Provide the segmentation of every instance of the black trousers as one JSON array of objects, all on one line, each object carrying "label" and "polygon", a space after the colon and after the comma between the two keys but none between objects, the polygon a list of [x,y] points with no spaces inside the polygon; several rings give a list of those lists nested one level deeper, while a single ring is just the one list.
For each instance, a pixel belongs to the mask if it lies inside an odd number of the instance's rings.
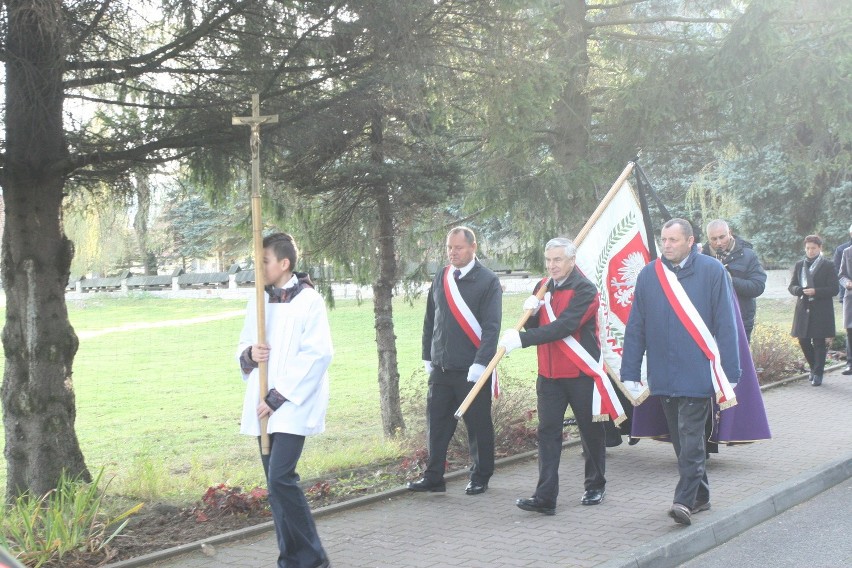
[{"label": "black trousers", "polygon": [[710,412],[711,398],[675,397],[661,397],[662,406],[674,450],[678,460],[679,481],[675,490],[673,502],[692,508],[696,503],[709,501],[709,483],[706,472],[705,426]]},{"label": "black trousers", "polygon": [[305,436],[283,433],[270,434],[270,455],[261,456],[268,487],[268,498],[272,511],[279,549],[277,568],[314,568],[322,564],[326,558],[311,512],[303,491],[299,485],[299,476],[296,472],[296,467],[304,446]]},{"label": "black trousers", "polygon": [[807,361],[811,371],[815,375],[823,375],[825,366],[827,353],[826,340],[823,338],[799,338],[799,344]]},{"label": "black trousers", "polygon": [[563,442],[563,421],[568,405],[570,405],[580,431],[581,441],[585,458],[585,475],[584,486],[585,490],[604,489],[606,482],[605,473],[606,436],[604,422],[593,422],[592,409],[594,382],[591,377],[581,376],[577,378],[551,379],[539,375],[536,387],[537,392],[539,460],[539,478],[534,496],[544,503],[555,506],[559,490],[559,479],[558,474]]},{"label": "black trousers", "polygon": [[[453,436],[458,422],[454,415],[474,384],[467,381],[467,371],[453,371],[436,368],[431,373],[427,402],[427,432],[429,457],[424,477],[432,482],[440,482],[445,474],[448,446]],[[463,416],[467,431],[470,455],[472,461],[470,479],[479,483],[487,483],[494,471],[495,452],[494,439],[494,429],[491,414],[491,390],[489,381],[479,392]]]}]

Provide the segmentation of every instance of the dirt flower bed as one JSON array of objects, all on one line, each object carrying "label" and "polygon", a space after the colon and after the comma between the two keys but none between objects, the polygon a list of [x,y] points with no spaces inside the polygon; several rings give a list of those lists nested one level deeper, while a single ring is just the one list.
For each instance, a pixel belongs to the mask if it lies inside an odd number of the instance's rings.
[{"label": "dirt flower bed", "polygon": [[[132,516],[127,527],[100,553],[78,553],[43,565],[49,568],[93,568],[217,536],[228,532],[269,522],[272,518],[267,504],[265,488],[246,489],[222,484],[208,488],[197,503],[184,507],[161,503],[148,505]],[[339,473],[332,477],[307,481],[302,485],[313,510],[356,498],[403,486],[407,481],[417,479],[425,468],[427,453],[422,447],[398,462],[367,466]],[[498,459],[535,449],[535,428],[529,424],[535,412],[531,411],[506,427],[506,432],[497,440],[496,455]],[[448,455],[448,472],[462,470],[468,467],[467,440],[463,428],[459,428]],[[566,428],[566,439],[577,436],[576,427]]]}]

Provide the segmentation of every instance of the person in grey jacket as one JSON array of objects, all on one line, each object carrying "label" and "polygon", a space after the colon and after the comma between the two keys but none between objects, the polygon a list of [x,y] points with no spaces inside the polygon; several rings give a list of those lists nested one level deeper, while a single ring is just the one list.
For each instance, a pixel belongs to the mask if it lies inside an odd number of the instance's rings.
[{"label": "person in grey jacket", "polygon": [[764,292],[767,276],[749,242],[733,235],[727,223],[721,219],[716,219],[707,224],[708,243],[703,247],[703,253],[718,259],[725,267],[731,276],[734,289],[736,293],[746,334],[749,341],[755,323],[756,309],[756,298]]},{"label": "person in grey jacket", "polygon": [[[498,277],[476,259],[477,242],[474,232],[466,227],[456,227],[449,232],[446,243],[449,265],[437,271],[428,295],[422,338],[422,355],[429,382],[427,405],[428,458],[426,471],[420,479],[408,484],[408,490],[419,492],[442,492],[446,490],[444,475],[448,447],[458,423],[454,414],[495,354],[502,317],[502,290]],[[482,388],[463,416],[467,428],[470,453],[473,462],[469,482],[465,490],[467,496],[485,493],[494,470],[494,429],[491,414],[491,387]]]},{"label": "person in grey jacket", "polygon": [[[713,367],[699,340],[709,346],[714,341],[720,355],[720,364],[729,383],[738,383],[740,368],[736,322],[733,305],[733,292],[728,275],[720,263],[697,251],[692,227],[687,220],[675,218],[664,224],[661,235],[663,257],[645,266],[639,273],[634,291],[634,299],[625,332],[620,380],[628,384],[640,381],[643,356],[647,355],[647,380],[651,396],[659,397],[678,462],[679,477],[669,514],[678,524],[691,525],[691,514],[710,509],[709,483],[706,472],[705,426],[711,409],[711,400],[715,393]],[[698,339],[689,332],[700,323],[686,316],[691,323],[689,329],[684,323],[683,314],[690,314],[687,304],[691,304],[696,317],[700,317],[711,337]],[[689,301],[681,300],[673,286],[670,291],[663,283],[668,281],[667,273],[673,274]]]}]

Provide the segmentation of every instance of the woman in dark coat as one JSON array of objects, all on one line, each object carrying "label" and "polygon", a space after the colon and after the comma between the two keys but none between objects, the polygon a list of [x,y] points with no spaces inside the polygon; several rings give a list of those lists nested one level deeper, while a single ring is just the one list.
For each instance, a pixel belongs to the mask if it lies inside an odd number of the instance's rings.
[{"label": "woman in dark coat", "polygon": [[834,308],[832,299],[838,292],[838,276],[832,262],[822,256],[822,239],[816,235],[809,235],[804,239],[805,257],[795,265],[788,290],[793,295],[798,297],[792,326],[791,335],[797,338],[810,368],[810,381],[813,386],[821,386],[827,351],[826,338],[833,338],[835,334],[835,325]]}]

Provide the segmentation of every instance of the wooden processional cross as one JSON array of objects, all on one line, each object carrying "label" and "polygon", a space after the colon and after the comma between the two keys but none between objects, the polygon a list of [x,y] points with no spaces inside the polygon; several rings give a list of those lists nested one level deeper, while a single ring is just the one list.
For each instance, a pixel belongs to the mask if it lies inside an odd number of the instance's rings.
[{"label": "wooden processional cross", "polygon": [[[252,163],[251,209],[255,275],[255,288],[257,312],[257,343],[266,343],[265,332],[265,307],[263,261],[260,179],[260,126],[267,124],[277,124],[279,115],[260,116],[259,94],[252,94],[252,116],[246,117],[232,117],[232,125],[247,125],[251,127],[250,144]],[[268,390],[268,368],[267,361],[258,363],[259,381],[259,392],[261,401],[266,397]],[[261,444],[262,455],[269,455],[270,446],[269,437],[267,430],[268,418],[260,420]]]}]

